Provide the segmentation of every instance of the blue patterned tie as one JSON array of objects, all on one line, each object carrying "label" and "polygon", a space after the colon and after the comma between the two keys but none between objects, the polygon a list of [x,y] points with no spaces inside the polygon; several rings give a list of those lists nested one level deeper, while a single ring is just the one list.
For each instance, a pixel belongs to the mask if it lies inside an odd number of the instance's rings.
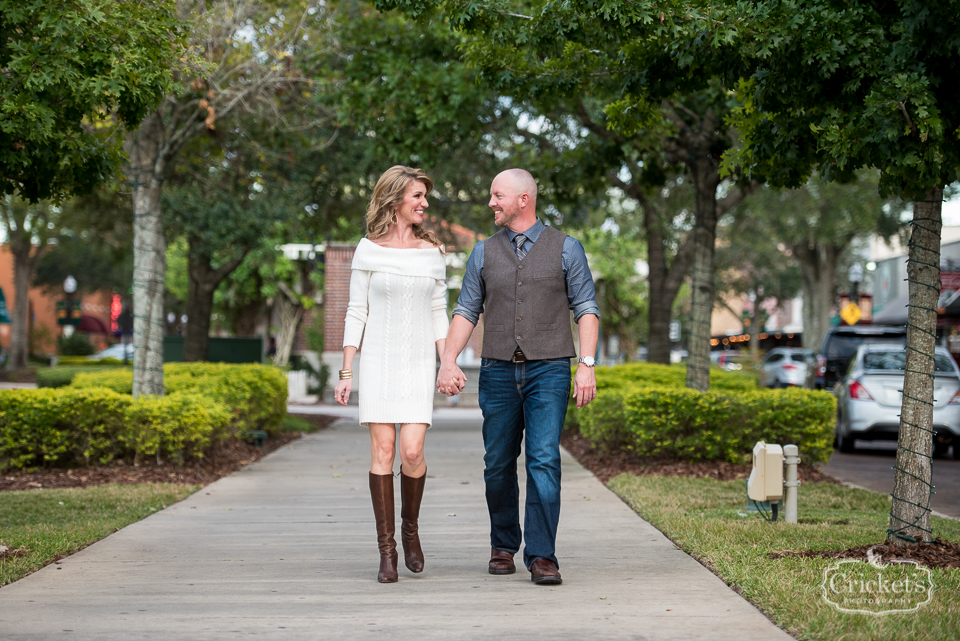
[{"label": "blue patterned tie", "polygon": [[524,242],[528,239],[522,234],[518,234],[515,238],[515,251],[517,255],[520,259],[524,258],[527,252],[523,249]]}]

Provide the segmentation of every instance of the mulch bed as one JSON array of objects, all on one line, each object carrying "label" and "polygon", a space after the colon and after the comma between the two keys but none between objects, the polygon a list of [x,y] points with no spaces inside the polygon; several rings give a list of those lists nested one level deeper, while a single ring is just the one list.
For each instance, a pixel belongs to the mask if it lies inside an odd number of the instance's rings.
[{"label": "mulch bed", "polygon": [[[561,443],[579,463],[592,472],[604,484],[617,475],[627,473],[639,476],[651,475],[692,477],[699,478],[712,478],[723,481],[748,479],[752,466],[719,461],[694,462],[671,459],[651,459],[642,457],[631,451],[602,452],[593,447],[587,439],[577,432],[565,431],[561,438]],[[798,477],[802,482],[837,482],[813,466],[802,463],[798,467]]]},{"label": "mulch bed", "polygon": [[[8,471],[0,474],[0,491],[59,488],[88,487],[112,483],[128,484],[147,483],[170,483],[206,485],[238,470],[302,436],[300,432],[284,432],[264,440],[262,449],[241,440],[233,440],[220,443],[206,458],[181,466],[165,461],[158,464],[155,459],[143,460],[136,466],[123,461],[116,461],[106,465],[85,468],[63,469],[43,469],[32,472]],[[335,417],[311,415],[296,415],[323,429],[334,421]]]},{"label": "mulch bed", "polygon": [[869,561],[868,551],[872,550],[875,558],[884,562],[892,560],[904,560],[915,561],[921,565],[933,568],[960,568],[960,544],[942,541],[939,537],[932,542],[900,547],[887,543],[861,546],[841,551],[810,551],[792,552],[788,551],[769,553],[768,558],[775,559],[800,557],[805,558],[821,558],[848,559]]},{"label": "mulch bed", "polygon": [[9,382],[22,383],[27,382],[32,383],[36,383],[36,370],[27,368],[29,369],[20,369],[16,370],[0,369],[0,381],[5,382]]}]

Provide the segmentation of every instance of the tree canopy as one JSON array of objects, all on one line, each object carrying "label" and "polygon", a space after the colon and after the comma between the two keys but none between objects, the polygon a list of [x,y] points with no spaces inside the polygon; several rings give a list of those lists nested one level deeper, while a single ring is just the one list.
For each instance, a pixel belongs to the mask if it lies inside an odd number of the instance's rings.
[{"label": "tree canopy", "polygon": [[142,2],[117,2],[110,0],[0,0],[0,155],[0,193],[17,193],[34,203],[41,199],[59,200],[70,195],[88,193],[118,172],[122,161],[120,128],[135,129],[149,110],[156,106],[172,85],[172,71],[179,57],[185,55],[184,37],[186,25],[177,14],[173,0],[146,0]]}]

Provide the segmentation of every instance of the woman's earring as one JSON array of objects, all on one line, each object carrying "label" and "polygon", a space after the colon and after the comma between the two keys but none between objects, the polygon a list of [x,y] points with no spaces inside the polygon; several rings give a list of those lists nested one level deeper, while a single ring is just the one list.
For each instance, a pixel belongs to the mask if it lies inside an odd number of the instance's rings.
[{"label": "woman's earring", "polygon": [[393,225],[397,225],[398,223],[398,218],[396,212],[395,212],[392,217],[391,222]]}]

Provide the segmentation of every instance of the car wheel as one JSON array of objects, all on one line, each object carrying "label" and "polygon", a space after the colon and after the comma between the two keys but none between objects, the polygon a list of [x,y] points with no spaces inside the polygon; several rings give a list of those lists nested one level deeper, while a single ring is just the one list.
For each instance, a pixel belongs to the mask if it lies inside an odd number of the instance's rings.
[{"label": "car wheel", "polygon": [[[937,458],[947,458],[951,443],[942,443],[935,440],[933,444],[933,456]],[[958,448],[954,445],[954,452]]]},{"label": "car wheel", "polygon": [[854,439],[849,435],[845,435],[842,430],[838,430],[837,435],[837,449],[843,453],[854,453],[856,448]]}]

